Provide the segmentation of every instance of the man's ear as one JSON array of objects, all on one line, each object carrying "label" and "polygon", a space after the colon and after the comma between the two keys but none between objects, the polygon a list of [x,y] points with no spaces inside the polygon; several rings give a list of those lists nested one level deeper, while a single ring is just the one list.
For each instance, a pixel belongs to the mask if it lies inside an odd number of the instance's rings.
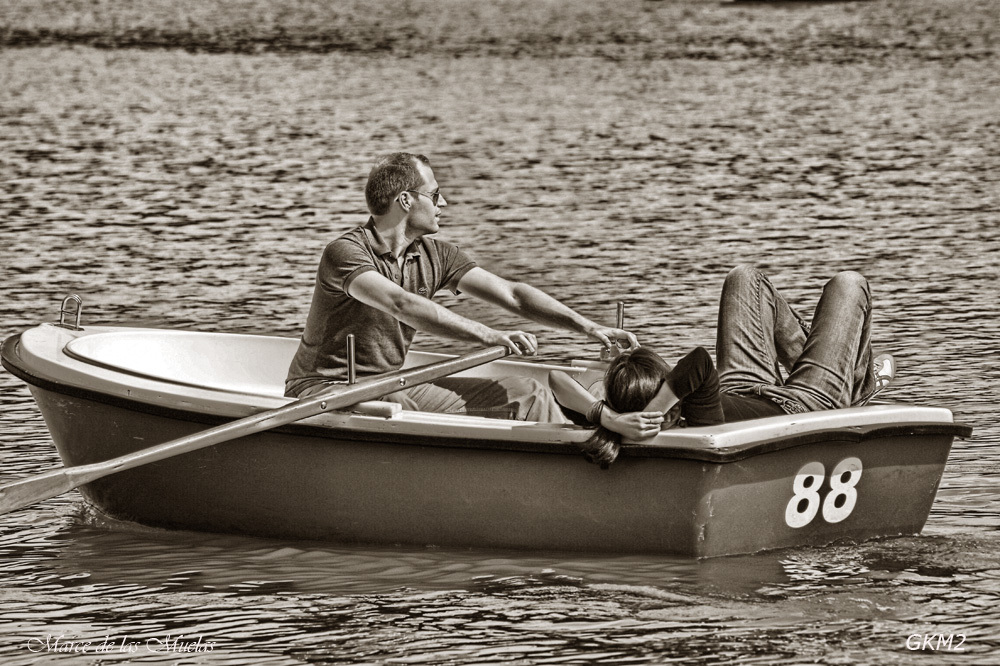
[{"label": "man's ear", "polygon": [[407,212],[412,204],[412,198],[410,193],[404,191],[396,198],[399,202],[402,209]]}]

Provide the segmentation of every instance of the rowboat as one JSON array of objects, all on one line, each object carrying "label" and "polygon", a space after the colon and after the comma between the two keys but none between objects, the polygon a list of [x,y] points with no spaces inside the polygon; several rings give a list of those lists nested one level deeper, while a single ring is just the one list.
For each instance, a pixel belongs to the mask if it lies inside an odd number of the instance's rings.
[{"label": "rowboat", "polygon": [[[717,426],[666,430],[648,443],[626,445],[617,461],[606,471],[583,460],[578,447],[590,434],[588,427],[408,411],[377,398],[104,476],[79,487],[84,499],[109,517],[160,527],[347,543],[677,554],[708,557],[919,533],[928,517],[954,438],[971,436],[971,428],[955,423],[948,409],[905,405],[882,405],[785,416]],[[2,366],[26,383],[41,412],[63,463],[69,470],[131,455],[163,442],[290,404],[282,385],[298,340],[283,337],[128,327],[80,326],[78,309],[76,323],[43,323],[7,339],[2,346]],[[462,371],[458,376],[528,375],[544,383],[556,368],[584,380],[594,374],[594,362],[562,364],[501,360]],[[453,357],[411,350],[405,368],[418,368]]]}]

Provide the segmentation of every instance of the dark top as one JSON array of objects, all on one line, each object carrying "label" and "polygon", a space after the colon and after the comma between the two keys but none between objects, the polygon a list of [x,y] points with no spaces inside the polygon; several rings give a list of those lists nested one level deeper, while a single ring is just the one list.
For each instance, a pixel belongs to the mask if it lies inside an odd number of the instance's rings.
[{"label": "dark top", "polygon": [[374,220],[369,219],[368,223],[352,230],[328,244],[322,255],[311,305],[303,334],[286,379],[285,394],[294,397],[307,388],[323,382],[347,380],[346,340],[349,334],[355,334],[356,368],[358,377],[396,370],[402,365],[416,330],[389,315],[350,297],[348,293],[351,282],[364,272],[375,270],[407,291],[431,299],[440,289],[447,288],[458,294],[457,283],[475,264],[473,260],[455,245],[425,237],[416,240],[406,249],[402,269],[375,227]]},{"label": "dark top", "polygon": [[765,397],[733,395],[721,392],[717,371],[707,350],[699,346],[680,359],[668,375],[666,379],[675,395],[680,399],[681,415],[688,426],[705,426],[787,414],[779,405]]}]

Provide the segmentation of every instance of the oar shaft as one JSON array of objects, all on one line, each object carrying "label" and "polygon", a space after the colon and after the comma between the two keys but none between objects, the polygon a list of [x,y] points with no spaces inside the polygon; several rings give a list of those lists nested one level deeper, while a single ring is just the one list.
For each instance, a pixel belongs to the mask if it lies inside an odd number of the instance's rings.
[{"label": "oar shaft", "polygon": [[376,399],[394,391],[432,381],[502,358],[510,352],[506,347],[497,346],[420,367],[388,373],[351,385],[339,385],[328,392],[302,399],[282,407],[260,413],[179,438],[110,460],[56,470],[0,487],[0,515],[61,494],[79,486],[111,474],[280,426],[328,411],[341,409],[364,401]]},{"label": "oar shaft", "polygon": [[224,424],[111,460],[69,468],[78,486],[109,474],[165,459],[173,456],[278,427],[329,411],[334,411],[368,400],[376,399],[394,391],[434,380],[506,356],[508,349],[498,346],[459,357],[411,369],[391,373],[342,388],[338,386],[329,392],[306,398],[282,407]]}]

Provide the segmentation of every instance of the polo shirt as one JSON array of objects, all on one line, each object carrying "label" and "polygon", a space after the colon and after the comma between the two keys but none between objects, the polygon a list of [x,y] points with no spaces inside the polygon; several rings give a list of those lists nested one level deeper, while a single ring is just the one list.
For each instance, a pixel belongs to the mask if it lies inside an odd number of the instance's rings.
[{"label": "polo shirt", "polygon": [[458,281],[477,264],[454,244],[425,237],[418,238],[405,250],[402,268],[377,230],[373,218],[368,223],[352,230],[329,243],[324,250],[319,266],[311,304],[304,331],[286,379],[285,394],[293,397],[317,383],[347,381],[347,336],[354,333],[356,370],[359,377],[400,369],[416,330],[390,315],[354,299],[348,294],[351,282],[367,271],[376,271],[408,292],[431,299],[444,287],[458,295]]}]

